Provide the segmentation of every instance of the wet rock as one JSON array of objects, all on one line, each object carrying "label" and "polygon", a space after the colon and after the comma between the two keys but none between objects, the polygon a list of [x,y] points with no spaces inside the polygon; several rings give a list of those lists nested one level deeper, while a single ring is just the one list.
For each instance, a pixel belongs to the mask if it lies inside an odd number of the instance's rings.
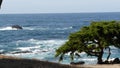
[{"label": "wet rock", "polygon": [[25,53],[32,53],[32,51],[21,51],[19,52],[15,52],[11,54],[14,54]]},{"label": "wet rock", "polygon": [[119,64],[120,62],[119,58],[115,58],[113,61],[113,64]]},{"label": "wet rock", "polygon": [[85,62],[84,61],[80,61],[78,62],[71,62],[70,64],[74,65],[85,64]]},{"label": "wet rock", "polygon": [[12,28],[15,29],[23,29],[21,26],[17,25],[13,25]]},{"label": "wet rock", "polygon": [[106,61],[102,63],[104,64],[110,64],[110,62],[106,60]]}]

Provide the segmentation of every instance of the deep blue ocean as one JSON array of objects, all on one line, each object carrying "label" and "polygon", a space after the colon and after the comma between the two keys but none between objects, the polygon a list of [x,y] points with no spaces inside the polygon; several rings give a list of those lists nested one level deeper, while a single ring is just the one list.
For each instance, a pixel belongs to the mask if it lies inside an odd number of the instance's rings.
[{"label": "deep blue ocean", "polygon": [[[67,41],[70,34],[70,33],[78,31],[81,27],[86,26],[87,26],[93,21],[103,21],[101,20],[108,21],[115,20],[120,21],[120,13],[57,13],[59,14],[52,13],[54,14],[0,14],[0,54],[12,56],[24,58],[28,58],[33,59],[33,58],[47,61],[58,62],[58,58],[56,58],[54,57],[55,53],[55,50]],[[75,58],[75,61],[81,61],[81,60],[86,62],[86,64],[95,64],[96,62],[96,57],[87,57],[85,53],[82,53],[82,58]],[[116,57],[120,58],[120,49],[114,48],[116,47],[111,47],[112,49],[112,54],[110,58],[111,59],[115,58]],[[23,27],[23,30],[19,30],[13,29],[10,27],[13,25],[19,25]],[[70,60],[68,57],[66,58],[65,58],[63,62],[60,62],[64,64],[69,64]],[[107,51],[104,55],[103,60],[106,55],[107,55]]]}]

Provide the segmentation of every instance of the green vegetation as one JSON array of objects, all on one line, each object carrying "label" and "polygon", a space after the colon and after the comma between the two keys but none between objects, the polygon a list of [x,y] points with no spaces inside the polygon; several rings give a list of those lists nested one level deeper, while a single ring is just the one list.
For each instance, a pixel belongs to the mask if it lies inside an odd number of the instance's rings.
[{"label": "green vegetation", "polygon": [[73,60],[75,56],[81,56],[79,55],[81,52],[85,52],[88,56],[96,56],[98,61],[97,63],[99,64],[103,62],[102,58],[104,53],[104,50],[107,49],[108,51],[108,57],[107,55],[106,60],[107,62],[111,54],[110,49],[111,51],[110,46],[114,46],[115,47],[120,48],[120,22],[114,21],[100,21],[98,22],[93,22],[88,26],[86,26],[82,28],[78,31],[74,33],[70,34],[69,38],[67,39],[69,39],[66,43],[56,50],[56,55],[54,56],[59,57],[59,61],[62,61],[64,57],[64,56],[66,53],[70,53],[70,57],[72,61]]}]

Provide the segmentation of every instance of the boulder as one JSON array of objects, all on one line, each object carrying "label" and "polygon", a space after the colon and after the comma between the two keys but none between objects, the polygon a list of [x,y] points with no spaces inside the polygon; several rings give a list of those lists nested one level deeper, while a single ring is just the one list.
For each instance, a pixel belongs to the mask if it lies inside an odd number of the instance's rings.
[{"label": "boulder", "polygon": [[15,29],[23,29],[21,26],[17,25],[13,25],[12,28]]},{"label": "boulder", "polygon": [[113,64],[119,64],[120,62],[119,58],[115,58],[113,61]]}]

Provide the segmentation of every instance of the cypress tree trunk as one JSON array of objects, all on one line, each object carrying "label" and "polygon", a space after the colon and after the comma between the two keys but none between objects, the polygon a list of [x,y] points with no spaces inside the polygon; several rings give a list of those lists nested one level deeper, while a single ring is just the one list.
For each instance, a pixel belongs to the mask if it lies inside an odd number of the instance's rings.
[{"label": "cypress tree trunk", "polygon": [[103,55],[103,49],[101,49],[101,52],[100,52],[97,60],[99,61],[96,63],[101,64],[103,63],[102,57]]}]

